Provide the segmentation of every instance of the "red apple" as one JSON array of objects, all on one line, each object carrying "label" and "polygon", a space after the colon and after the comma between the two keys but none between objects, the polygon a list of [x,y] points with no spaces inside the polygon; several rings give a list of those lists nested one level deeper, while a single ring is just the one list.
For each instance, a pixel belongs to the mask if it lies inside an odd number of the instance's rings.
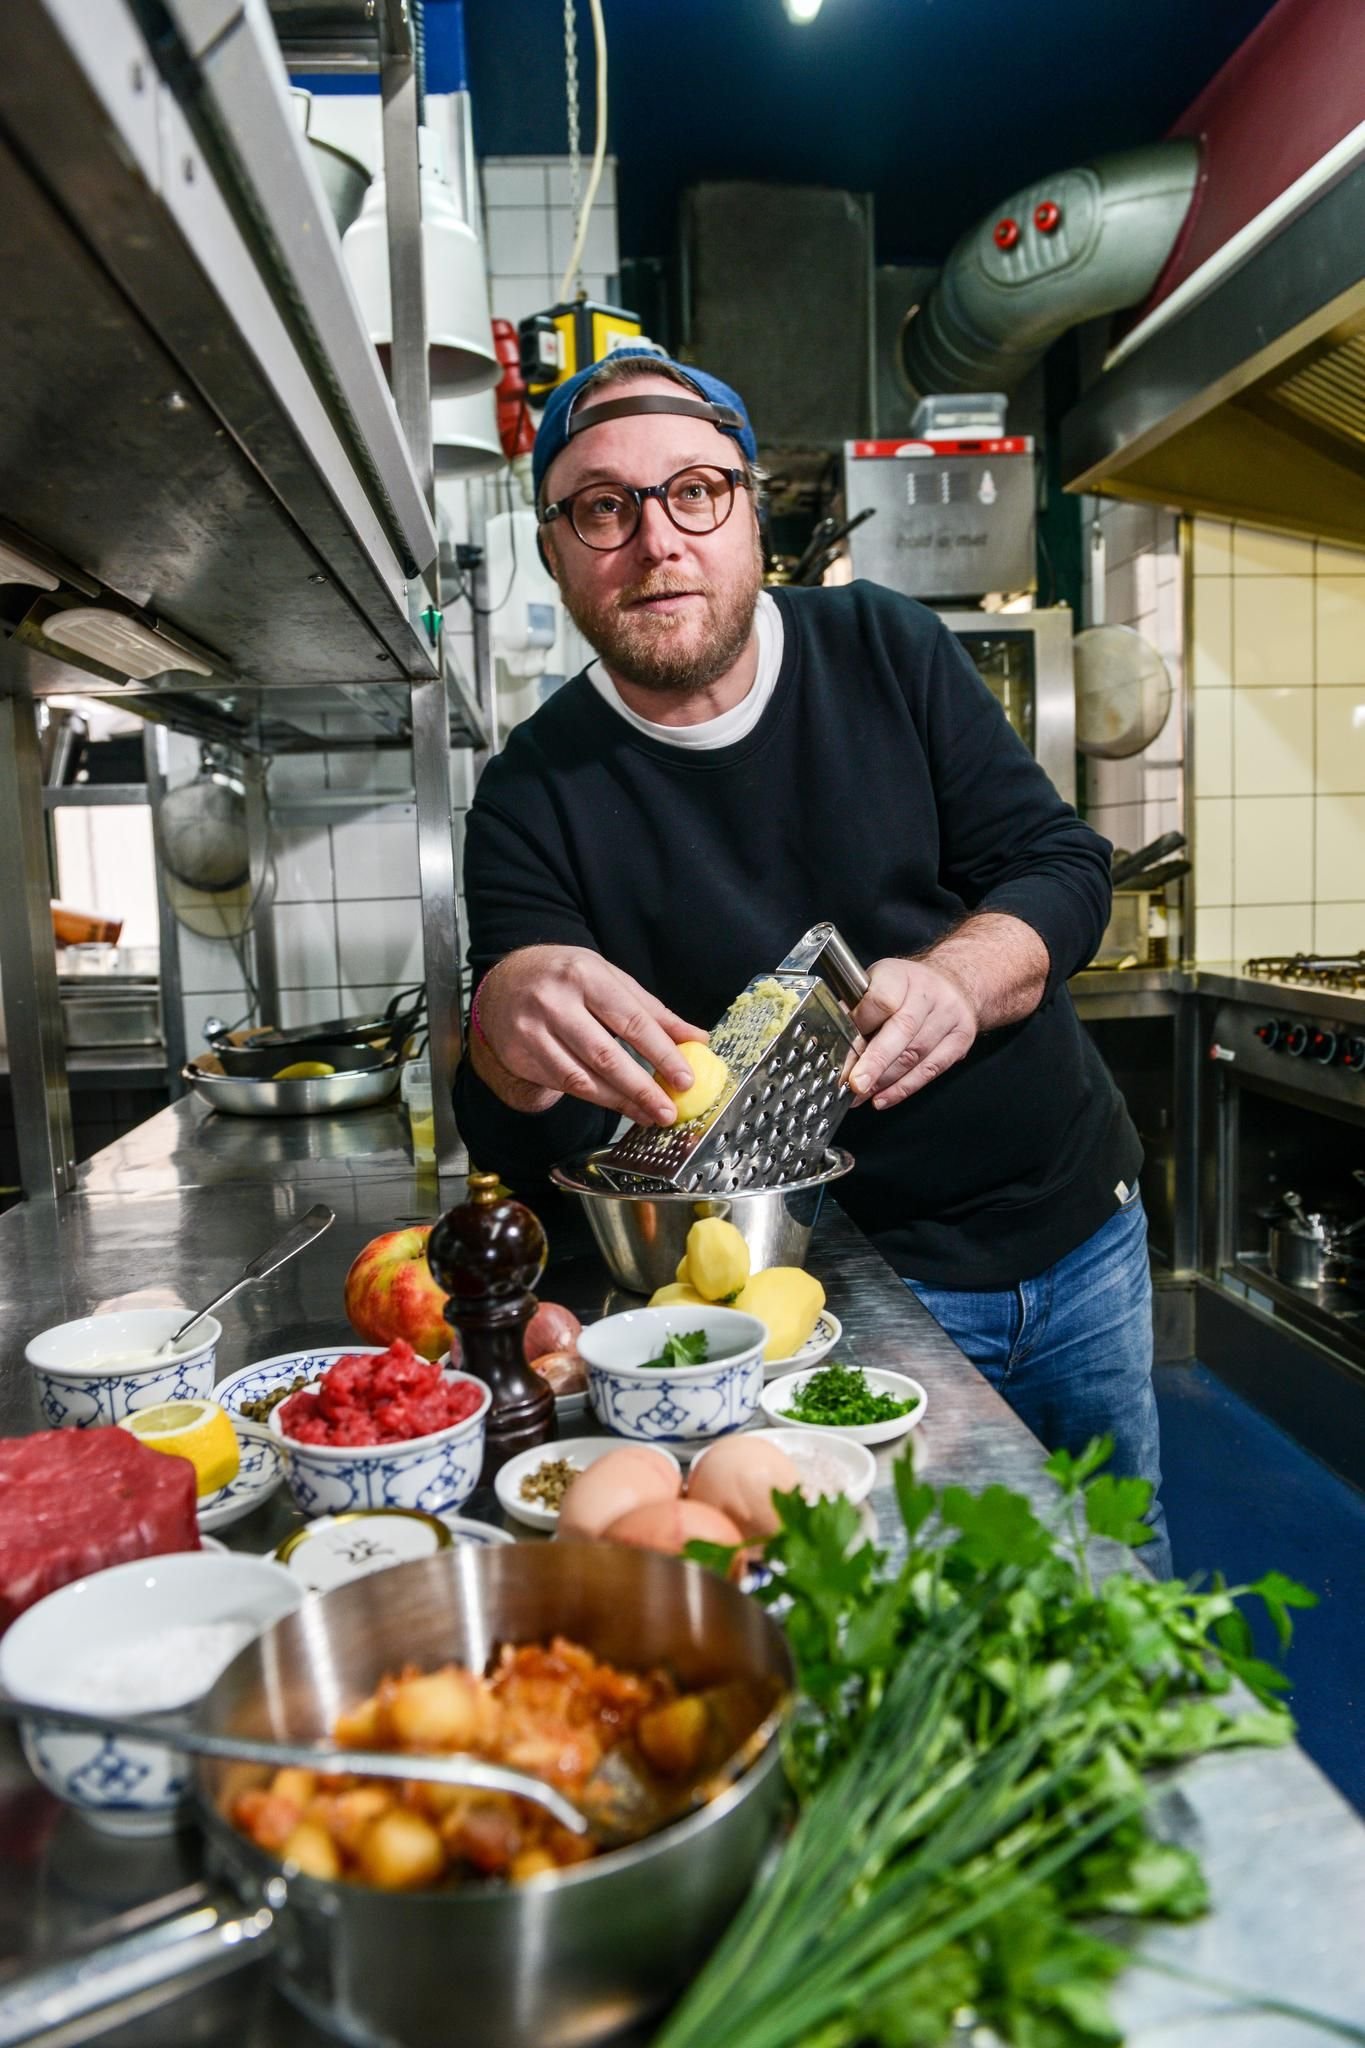
[{"label": "red apple", "polygon": [[422,1356],[433,1361],[449,1350],[458,1361],[458,1340],[442,1315],[446,1292],[432,1276],[426,1255],[431,1224],[403,1228],[375,1237],[358,1255],[349,1269],[344,1290],[345,1309],[352,1326],[365,1341],[385,1346],[402,1337]]}]

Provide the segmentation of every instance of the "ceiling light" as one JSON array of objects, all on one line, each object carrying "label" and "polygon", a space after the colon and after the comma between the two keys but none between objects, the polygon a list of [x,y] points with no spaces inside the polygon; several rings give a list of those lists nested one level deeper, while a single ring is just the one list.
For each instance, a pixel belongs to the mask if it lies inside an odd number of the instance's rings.
[{"label": "ceiling light", "polygon": [[796,25],[806,25],[812,22],[820,12],[822,0],[783,0],[784,8],[789,20]]},{"label": "ceiling light", "polygon": [[44,590],[56,590],[60,579],[16,548],[0,540],[0,583],[28,584]]},{"label": "ceiling light", "polygon": [[42,629],[45,639],[83,655],[131,679],[144,681],[173,670],[183,670],[209,677],[214,670],[163,635],[120,612],[104,607],[78,608],[57,612],[44,621]]}]

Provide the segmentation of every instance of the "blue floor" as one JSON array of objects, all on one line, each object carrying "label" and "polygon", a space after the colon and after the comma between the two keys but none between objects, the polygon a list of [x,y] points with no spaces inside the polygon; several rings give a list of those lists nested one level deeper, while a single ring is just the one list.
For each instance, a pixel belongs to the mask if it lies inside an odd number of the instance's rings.
[{"label": "blue floor", "polygon": [[[1296,1614],[1295,1640],[1283,1665],[1294,1684],[1289,1700],[1304,1748],[1344,1795],[1365,1815],[1365,1496],[1338,1478],[1201,1365],[1157,1367],[1155,1377],[1162,1437],[1163,1490],[1177,1574],[1186,1577],[1220,1568],[1232,1583],[1242,1583],[1275,1566],[1319,1594],[1319,1607]],[[1273,1634],[1258,1628],[1258,1646],[1275,1656]]]}]

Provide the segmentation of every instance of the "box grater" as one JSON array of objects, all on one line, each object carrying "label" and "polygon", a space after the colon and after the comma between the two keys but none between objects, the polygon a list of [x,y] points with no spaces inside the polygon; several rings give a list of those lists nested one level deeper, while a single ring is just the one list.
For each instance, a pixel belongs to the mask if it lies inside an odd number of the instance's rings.
[{"label": "box grater", "polygon": [[798,1181],[822,1170],[828,1145],[854,1098],[841,1077],[859,1038],[846,1006],[855,1007],[869,985],[857,959],[831,923],[813,926],[772,974],[754,977],[711,1032],[709,1045],[725,1062],[731,1077],[716,1103],[701,1116],[669,1127],[637,1124],[590,1162],[598,1174],[621,1192],[643,1192],[662,1183],[679,1192],[723,1195]]}]

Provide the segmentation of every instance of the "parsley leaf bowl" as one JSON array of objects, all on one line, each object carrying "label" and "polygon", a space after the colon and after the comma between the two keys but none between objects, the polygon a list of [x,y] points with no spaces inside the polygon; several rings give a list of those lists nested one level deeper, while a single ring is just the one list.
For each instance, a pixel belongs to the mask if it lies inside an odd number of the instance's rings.
[{"label": "parsley leaf bowl", "polygon": [[617,1435],[652,1444],[686,1446],[739,1429],[755,1415],[763,1385],[763,1350],[768,1335],[765,1323],[740,1311],[710,1304],[674,1304],[621,1312],[585,1327],[578,1338],[578,1351],[587,1369],[589,1403],[600,1424]]},{"label": "parsley leaf bowl", "polygon": [[768,1382],[760,1392],[763,1413],[779,1427],[824,1430],[837,1437],[868,1446],[889,1442],[909,1432],[922,1421],[928,1404],[925,1388],[910,1376],[883,1369],[856,1369],[833,1362]]}]

